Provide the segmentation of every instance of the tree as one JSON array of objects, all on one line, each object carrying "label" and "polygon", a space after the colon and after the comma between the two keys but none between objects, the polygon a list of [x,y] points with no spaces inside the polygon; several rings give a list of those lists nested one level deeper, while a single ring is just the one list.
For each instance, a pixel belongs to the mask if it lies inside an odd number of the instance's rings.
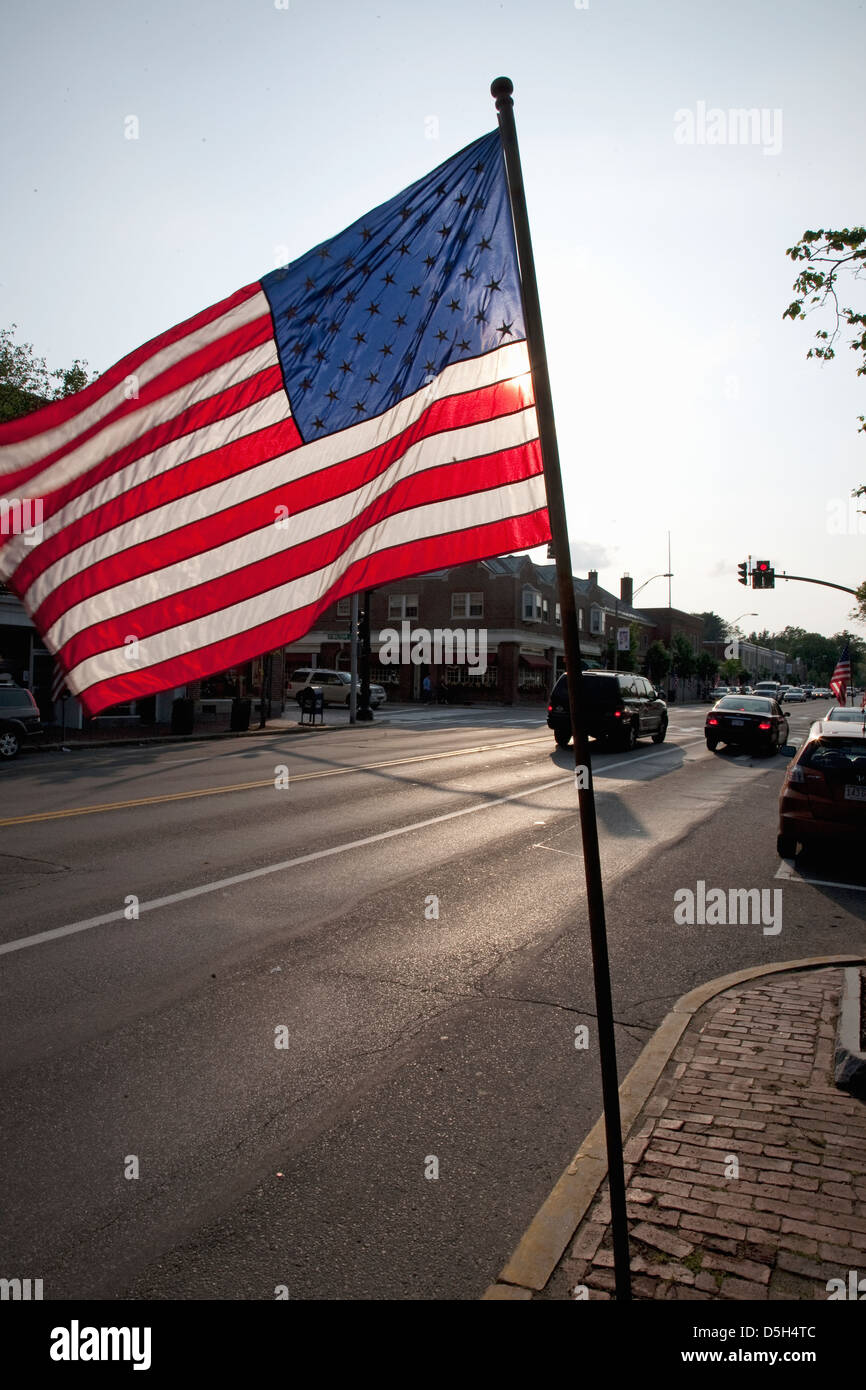
[{"label": "tree", "polygon": [[719,668],[719,660],[708,651],[703,650],[697,654],[695,662],[695,671],[697,675],[703,682],[708,683],[712,680]]},{"label": "tree", "polygon": [[[862,226],[837,230],[806,231],[797,243],[785,252],[793,261],[803,266],[794,283],[795,298],[784,312],[783,317],[801,321],[812,309],[830,307],[830,328],[816,330],[818,345],[808,349],[807,358],[816,357],[826,362],[835,358],[835,345],[844,327],[854,328],[855,334],[848,344],[852,350],[862,355],[856,370],[858,376],[866,375],[866,314],[840,305],[838,294],[839,275],[849,276],[854,281],[859,281],[866,266],[866,228]],[[866,432],[866,418],[861,414],[859,429]],[[853,495],[859,495],[866,490],[865,484]]]},{"label": "tree", "polygon": [[8,328],[0,329],[0,421],[15,419],[42,407],[51,400],[65,397],[79,391],[98,375],[88,376],[88,362],[75,359],[69,367],[49,370],[45,358],[37,357],[32,343],[15,343],[14,336],[17,326],[13,324]]},{"label": "tree", "polygon": [[687,679],[694,673],[696,666],[696,658],[690,643],[680,632],[674,636],[671,646],[671,654],[673,670],[678,678]]},{"label": "tree", "polygon": [[664,643],[657,639],[652,642],[648,647],[645,659],[645,667],[646,673],[655,686],[660,686],[671,667],[671,655]]},{"label": "tree", "polygon": [[728,624],[721,616],[712,611],[708,611],[693,615],[700,617],[703,622],[703,628],[702,641],[707,642],[723,642],[727,639],[728,631]]}]

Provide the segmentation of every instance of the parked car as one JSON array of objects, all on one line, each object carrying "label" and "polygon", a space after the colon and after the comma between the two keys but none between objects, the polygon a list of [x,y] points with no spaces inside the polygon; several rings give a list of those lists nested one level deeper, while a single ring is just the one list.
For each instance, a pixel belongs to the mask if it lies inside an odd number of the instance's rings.
[{"label": "parked car", "polygon": [[17,756],[23,743],[39,736],[43,731],[38,707],[32,693],[27,689],[3,684],[0,688],[0,758],[9,759]]},{"label": "parked car", "polygon": [[708,713],[705,728],[706,743],[709,750],[714,752],[721,742],[735,746],[743,746],[769,754],[776,751],[788,738],[789,728],[787,720],[777,701],[766,696],[731,696],[722,697]]},{"label": "parked car", "polygon": [[[296,669],[292,674],[286,688],[287,697],[296,699],[300,704],[300,692],[308,686],[321,686],[325,705],[338,705],[348,707],[351,693],[351,678],[350,673],[327,668],[313,668],[305,667]],[[387,696],[382,685],[370,683],[370,703],[375,708],[386,702]]]},{"label": "parked car", "polygon": [[780,795],[777,849],[782,858],[793,858],[799,844],[809,846],[817,842],[850,842],[862,846],[866,829],[866,732],[847,722],[822,720],[813,723],[807,739],[789,765]]},{"label": "parked car", "polygon": [[[633,673],[592,670],[582,672],[579,688],[587,733],[600,742],[629,750],[633,749],[638,738],[650,736],[656,744],[664,741],[668,725],[667,705],[647,678]],[[557,746],[567,747],[572,735],[566,675],[562,674],[554,686],[549,699],[547,724],[553,730]]]},{"label": "parked car", "polygon": [[824,717],[826,721],[860,724],[866,723],[866,709],[837,705],[830,708]]}]

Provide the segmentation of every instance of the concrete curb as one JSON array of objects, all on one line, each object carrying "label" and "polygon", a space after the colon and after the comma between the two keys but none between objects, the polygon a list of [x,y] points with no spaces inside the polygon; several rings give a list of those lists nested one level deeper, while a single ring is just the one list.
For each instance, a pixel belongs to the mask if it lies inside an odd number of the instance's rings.
[{"label": "concrete curb", "polygon": [[844,971],[844,988],[837,1030],[834,1076],[836,1086],[858,1097],[866,1097],[866,1056],[861,1047],[861,992],[863,988],[863,978],[859,969],[850,967]]},{"label": "concrete curb", "polygon": [[[509,1260],[482,1296],[482,1301],[530,1298],[545,1287],[607,1175],[605,1124],[603,1114],[587,1135],[576,1154],[528,1226]],[[749,968],[713,979],[679,998],[645,1047],[619,1088],[623,1144],[660,1078],[672,1054],[693,1017],[710,999],[740,984],[766,976],[836,966],[862,965],[862,957],[846,955],[814,957]]]}]

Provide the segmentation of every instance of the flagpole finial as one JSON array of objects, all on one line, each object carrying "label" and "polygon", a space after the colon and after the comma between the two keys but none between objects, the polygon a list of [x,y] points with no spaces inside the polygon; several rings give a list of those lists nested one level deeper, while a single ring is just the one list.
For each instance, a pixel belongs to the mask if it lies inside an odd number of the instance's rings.
[{"label": "flagpole finial", "polygon": [[493,80],[490,88],[491,94],[495,99],[497,110],[501,109],[505,106],[513,106],[513,102],[511,98],[514,88],[513,84],[510,78],[502,76]]}]

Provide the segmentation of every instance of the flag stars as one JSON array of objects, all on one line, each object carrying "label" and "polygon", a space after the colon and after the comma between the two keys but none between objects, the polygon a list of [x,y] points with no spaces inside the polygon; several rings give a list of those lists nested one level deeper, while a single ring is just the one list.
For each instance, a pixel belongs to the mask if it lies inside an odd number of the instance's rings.
[{"label": "flag stars", "polygon": [[314,359],[320,364],[326,361],[326,356],[323,350],[319,348],[314,355]]},{"label": "flag stars", "polygon": [[307,276],[304,283],[307,290],[311,290],[315,289],[315,281],[309,276]]},{"label": "flag stars", "polygon": [[346,294],[343,297],[343,302],[350,305],[356,301],[357,297],[357,292],[353,290],[347,290]]},{"label": "flag stars", "polygon": [[371,370],[364,379],[370,384],[377,384],[379,381],[379,374]]},{"label": "flag stars", "polygon": [[459,300],[452,298],[449,302],[447,307],[452,313],[460,309],[461,305]]},{"label": "flag stars", "polygon": [[468,352],[470,349],[470,343],[464,339],[459,342],[458,347],[461,352]]},{"label": "flag stars", "polygon": [[378,302],[372,301],[371,302],[367,309],[368,315],[372,317],[379,314],[380,311]]},{"label": "flag stars", "polygon": [[392,285],[395,283],[395,279],[393,275],[388,271],[382,278],[384,283],[387,285]]},{"label": "flag stars", "polygon": [[478,198],[471,204],[471,210],[474,212],[484,212],[486,205],[483,199]]},{"label": "flag stars", "polygon": [[285,318],[289,321],[293,320],[297,315],[298,311],[297,306],[292,305],[285,312]]},{"label": "flag stars", "polygon": [[435,264],[435,257],[429,254],[424,259],[423,263],[428,269],[432,268]]},{"label": "flag stars", "polygon": [[411,286],[408,292],[411,298],[417,298],[420,294],[420,287],[416,286]]},{"label": "flag stars", "polygon": [[410,254],[409,247],[405,241],[401,243],[399,249],[399,253],[401,256]]},{"label": "flag stars", "polygon": [[440,342],[447,341],[448,335],[444,331],[440,329],[435,335],[436,339]]},{"label": "flag stars", "polygon": [[437,234],[444,238],[448,236],[451,230],[451,227],[443,222],[442,228],[437,229]]},{"label": "flag stars", "polygon": [[491,278],[491,280],[484,286],[489,292],[501,291],[501,281]]},{"label": "flag stars", "polygon": [[445,184],[441,184],[436,187],[435,192],[437,196],[442,197],[446,196],[447,192],[447,188]]},{"label": "flag stars", "polygon": [[340,326],[339,322],[335,320],[330,323],[328,327],[328,331],[332,334],[339,332]]},{"label": "flag stars", "polygon": [[339,400],[338,392],[337,394],[331,387],[326,394],[326,398],[330,400],[332,403]]},{"label": "flag stars", "polygon": [[353,269],[355,265],[354,257],[349,256],[344,262],[343,265],[344,269],[349,270]]},{"label": "flag stars", "polygon": [[318,430],[322,430],[325,428],[325,424],[321,417],[317,416],[313,422],[313,427]]},{"label": "flag stars", "polygon": [[359,346],[366,343],[366,335],[359,331],[352,335],[353,339],[356,343]]},{"label": "flag stars", "polygon": [[466,267],[461,273],[460,279],[461,278],[468,282],[475,278],[475,273],[470,267]]},{"label": "flag stars", "polygon": [[373,234],[372,232],[368,227],[364,226],[362,229],[361,233],[364,243],[368,242],[372,238]]},{"label": "flag stars", "polygon": [[353,369],[351,365],[344,360],[340,365],[339,370],[345,374],[350,374]]},{"label": "flag stars", "polygon": [[482,237],[480,241],[476,245],[480,251],[487,251],[491,250],[492,244],[488,238]]},{"label": "flag stars", "polygon": [[479,324],[487,322],[487,318],[483,311],[479,308],[476,312],[474,316],[475,322]]},{"label": "flag stars", "polygon": [[400,211],[401,218],[405,221],[411,216],[412,210],[410,206],[404,206]]},{"label": "flag stars", "polygon": [[323,261],[327,258],[330,258],[330,253],[329,249],[325,246],[318,248],[316,253]]},{"label": "flag stars", "polygon": [[300,382],[300,388],[304,393],[312,388],[312,384],[311,380],[307,376]]},{"label": "flag stars", "polygon": [[472,167],[472,171],[478,175],[484,174],[485,167],[483,163],[479,161],[477,164]]},{"label": "flag stars", "polygon": [[405,326],[407,321],[405,315],[399,314],[393,321],[396,327],[401,327]]},{"label": "flag stars", "polygon": [[366,413],[366,407],[364,403],[360,401],[356,401],[352,408],[359,416],[364,413]]},{"label": "flag stars", "polygon": [[379,350],[383,356],[387,357],[392,355],[392,346],[386,343]]},{"label": "flag stars", "polygon": [[467,195],[462,192],[453,200],[460,206],[464,206],[468,200]]},{"label": "flag stars", "polygon": [[513,329],[513,321],[507,323],[503,321],[503,324],[497,327],[497,331],[503,339],[507,335],[512,335]]}]

